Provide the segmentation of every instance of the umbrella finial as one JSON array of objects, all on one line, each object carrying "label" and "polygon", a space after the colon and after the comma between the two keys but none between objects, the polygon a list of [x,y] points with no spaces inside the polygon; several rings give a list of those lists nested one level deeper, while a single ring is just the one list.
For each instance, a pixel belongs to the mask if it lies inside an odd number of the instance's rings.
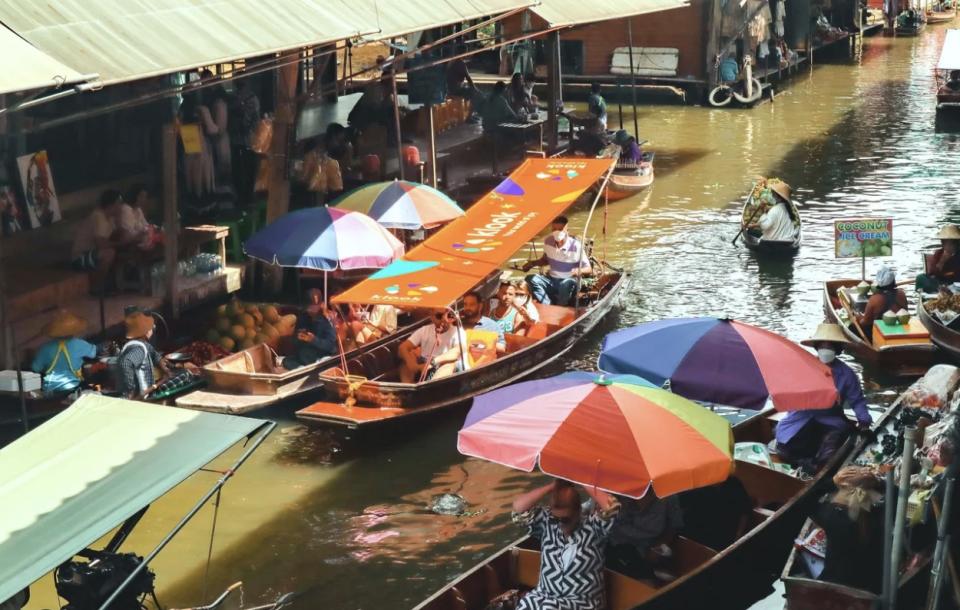
[{"label": "umbrella finial", "polygon": [[609,379],[605,376],[605,373],[601,372],[594,380],[594,384],[602,386],[607,386],[612,385],[613,381]]}]

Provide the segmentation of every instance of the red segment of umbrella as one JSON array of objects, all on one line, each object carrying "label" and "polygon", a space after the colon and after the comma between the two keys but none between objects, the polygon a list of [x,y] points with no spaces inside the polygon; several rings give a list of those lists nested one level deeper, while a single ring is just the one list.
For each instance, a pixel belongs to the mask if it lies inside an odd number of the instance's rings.
[{"label": "red segment of umbrella", "polygon": [[651,487],[661,497],[726,480],[732,468],[732,433],[728,421],[694,403],[661,389],[608,380],[600,377],[570,387],[569,377],[555,377],[559,389],[530,395],[526,386],[549,389],[551,380],[538,380],[495,391],[478,398],[471,412],[482,412],[485,416],[479,420],[468,415],[468,423],[457,436],[460,453],[489,460],[529,472],[538,464],[543,473],[638,499]]}]

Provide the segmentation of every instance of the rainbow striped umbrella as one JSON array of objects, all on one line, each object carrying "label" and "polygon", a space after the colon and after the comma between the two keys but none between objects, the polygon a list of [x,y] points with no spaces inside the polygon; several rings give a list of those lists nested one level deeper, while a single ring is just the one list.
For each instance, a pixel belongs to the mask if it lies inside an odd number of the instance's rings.
[{"label": "rainbow striped umbrella", "polygon": [[724,481],[732,470],[733,437],[730,422],[709,410],[636,377],[573,372],[546,379],[525,382],[490,392],[476,398],[458,437],[459,452],[528,472],[538,465],[543,473],[632,498],[642,497],[651,486],[659,498]]},{"label": "rainbow striped umbrella", "polygon": [[341,209],[351,210],[364,213],[375,219],[384,227],[411,230],[434,227],[463,216],[464,212],[453,200],[440,191],[424,184],[397,180],[390,182],[380,182],[362,186],[341,196],[331,204]]},{"label": "rainbow striped umbrella", "polygon": [[330,271],[335,269],[382,268],[400,258],[404,252],[403,244],[369,216],[356,212],[326,207],[317,207],[298,210],[284,215],[252,236],[243,246],[247,255],[273,265]]}]

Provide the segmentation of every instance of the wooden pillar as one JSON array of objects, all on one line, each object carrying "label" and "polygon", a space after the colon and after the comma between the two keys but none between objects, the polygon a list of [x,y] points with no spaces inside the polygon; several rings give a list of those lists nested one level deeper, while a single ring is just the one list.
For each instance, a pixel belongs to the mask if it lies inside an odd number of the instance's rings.
[{"label": "wooden pillar", "polygon": [[178,246],[179,231],[177,169],[177,130],[175,125],[171,123],[163,126],[161,141],[162,185],[164,220],[164,257],[166,273],[166,291],[172,319],[177,319],[180,313],[178,263]]},{"label": "wooden pillar", "polygon": [[630,73],[631,98],[634,130],[634,135],[639,141],[640,137],[637,112],[636,85],[636,77],[634,68],[633,53],[633,48],[632,17],[627,17],[628,52]]},{"label": "wooden pillar", "polygon": [[[438,185],[437,176],[436,135],[435,114],[433,103],[427,103],[425,107],[428,114],[429,129],[428,150],[428,155],[430,167],[430,185],[436,189]],[[399,160],[402,166],[403,161],[402,156]]]},{"label": "wooden pillar", "polygon": [[[269,170],[267,209],[267,223],[269,224],[285,214],[289,209],[290,186],[288,169],[290,152],[293,142],[294,123],[296,116],[296,92],[299,61],[278,67],[275,82],[275,108],[274,129],[269,154]],[[266,272],[268,279],[267,286],[274,292],[279,292],[282,287],[282,267],[269,267]]]},{"label": "wooden pillar", "polygon": [[709,0],[706,9],[706,19],[705,23],[706,45],[705,70],[708,95],[719,83],[719,71],[717,65],[718,55],[720,51],[720,41],[719,30],[722,19],[722,8],[719,0]]},{"label": "wooden pillar", "polygon": [[547,116],[547,126],[548,130],[547,137],[547,147],[548,155],[553,153],[559,146],[559,120],[558,107],[560,103],[560,81],[559,77],[560,67],[560,36],[559,31],[553,31],[548,35],[547,72],[548,105]]}]

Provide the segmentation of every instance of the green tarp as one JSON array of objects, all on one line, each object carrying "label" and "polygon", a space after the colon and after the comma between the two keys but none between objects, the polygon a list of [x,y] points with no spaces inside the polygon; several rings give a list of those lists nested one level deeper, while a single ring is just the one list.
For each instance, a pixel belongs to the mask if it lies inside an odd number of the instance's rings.
[{"label": "green tarp", "polygon": [[255,419],[206,413],[138,402],[88,395],[75,402],[70,408],[0,451],[0,602],[6,600],[89,545],[267,422]]}]

